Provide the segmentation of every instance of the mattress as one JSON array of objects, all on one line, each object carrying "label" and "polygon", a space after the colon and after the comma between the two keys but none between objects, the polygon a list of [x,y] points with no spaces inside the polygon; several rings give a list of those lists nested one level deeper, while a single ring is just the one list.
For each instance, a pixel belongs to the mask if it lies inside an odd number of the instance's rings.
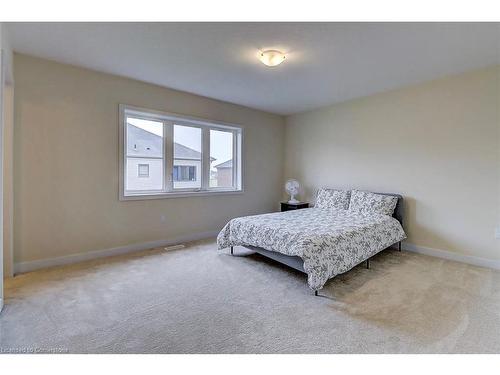
[{"label": "mattress", "polygon": [[398,220],[388,215],[376,214],[361,214],[347,210],[339,210],[316,208],[310,208],[283,212],[241,217],[233,219],[226,224],[217,237],[218,248],[222,249],[232,246],[253,246],[287,255],[300,257],[304,263],[304,269],[308,276],[308,284],[311,289],[318,290],[322,288],[328,279],[345,272],[384,249],[406,238],[406,234]]}]

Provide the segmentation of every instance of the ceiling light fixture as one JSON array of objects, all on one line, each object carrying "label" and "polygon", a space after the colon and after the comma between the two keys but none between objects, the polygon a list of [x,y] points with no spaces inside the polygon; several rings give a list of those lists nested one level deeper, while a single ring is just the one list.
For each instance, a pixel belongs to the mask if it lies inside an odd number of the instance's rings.
[{"label": "ceiling light fixture", "polygon": [[259,60],[264,64],[269,67],[273,67],[278,65],[282,63],[285,59],[286,58],[285,54],[279,51],[275,50],[268,50],[260,52],[259,56]]}]

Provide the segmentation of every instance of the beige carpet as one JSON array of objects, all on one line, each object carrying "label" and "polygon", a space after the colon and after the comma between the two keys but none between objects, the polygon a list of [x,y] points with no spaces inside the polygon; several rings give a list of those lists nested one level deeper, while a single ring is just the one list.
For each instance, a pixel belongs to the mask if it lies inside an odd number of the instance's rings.
[{"label": "beige carpet", "polygon": [[217,252],[214,241],[202,241],[190,245],[187,249],[170,252],[154,250],[70,266],[59,267],[17,276],[6,283],[6,306],[0,318],[0,352],[19,351],[95,353],[379,353],[500,352],[500,272],[406,252],[386,251],[374,257],[370,271],[360,266],[330,281],[321,292],[322,297],[315,297],[306,285],[305,276],[255,254],[236,248],[236,257]]}]

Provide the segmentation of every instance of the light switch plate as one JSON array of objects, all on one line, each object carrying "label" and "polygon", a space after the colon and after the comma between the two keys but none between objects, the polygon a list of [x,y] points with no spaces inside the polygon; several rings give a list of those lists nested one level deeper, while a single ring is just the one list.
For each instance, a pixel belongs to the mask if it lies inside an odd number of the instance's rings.
[{"label": "light switch plate", "polygon": [[500,225],[496,227],[495,233],[495,237],[496,239],[500,239]]}]

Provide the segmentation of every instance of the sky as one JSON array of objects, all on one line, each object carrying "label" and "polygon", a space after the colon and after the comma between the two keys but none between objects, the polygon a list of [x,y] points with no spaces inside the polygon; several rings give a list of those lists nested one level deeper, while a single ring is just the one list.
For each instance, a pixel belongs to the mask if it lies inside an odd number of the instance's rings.
[{"label": "sky", "polygon": [[[211,164],[212,167],[228,160],[232,158],[232,134],[228,132],[211,130],[210,134],[211,156],[217,159]],[[174,141],[197,151],[201,151],[201,132],[199,128],[188,127],[186,126],[174,125]],[[159,136],[163,136],[162,122],[139,119],[128,117],[127,121],[131,124],[151,133],[155,134]]]}]

